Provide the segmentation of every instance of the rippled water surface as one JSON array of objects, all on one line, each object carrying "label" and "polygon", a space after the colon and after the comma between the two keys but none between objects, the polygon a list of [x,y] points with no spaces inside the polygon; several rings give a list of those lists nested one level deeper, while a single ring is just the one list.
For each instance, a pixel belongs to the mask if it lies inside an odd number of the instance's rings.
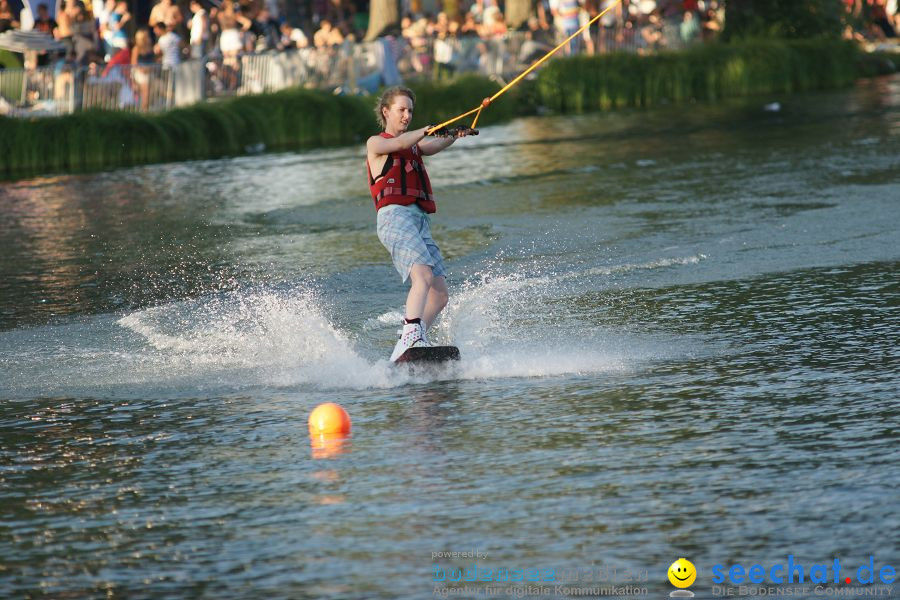
[{"label": "rippled water surface", "polygon": [[[898,565],[900,425],[900,78],[863,82],[851,91],[783,98],[780,113],[763,112],[767,97],[737,104],[569,117],[539,117],[490,128],[428,161],[440,206],[432,227],[450,268],[451,302],[434,336],[460,346],[463,360],[447,369],[412,373],[387,365],[406,293],[376,237],[360,147],[137,168],[97,175],[48,177],[0,186],[0,597],[432,598],[436,575],[462,568],[555,570],[602,568],[643,575],[647,598],[667,596],[666,568],[680,555],[699,569],[695,594],[709,597],[713,564],[798,562]],[[323,401],[339,401],[353,418],[353,434],[340,445],[312,446],[306,423],[311,408]],[[477,559],[432,557],[438,551],[486,553]]]}]

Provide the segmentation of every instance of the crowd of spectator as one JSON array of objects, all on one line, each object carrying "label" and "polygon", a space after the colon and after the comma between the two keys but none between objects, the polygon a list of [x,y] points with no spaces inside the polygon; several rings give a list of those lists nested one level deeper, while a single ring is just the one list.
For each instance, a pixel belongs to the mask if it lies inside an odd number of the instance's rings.
[{"label": "crowd of spectator", "polygon": [[[514,28],[507,24],[502,5],[495,0],[475,0],[466,12],[454,19],[442,12],[433,17],[404,18],[401,24],[403,37],[407,39],[412,47],[425,47],[430,39],[435,44],[434,59],[439,70],[450,64],[450,45],[446,42],[458,39],[475,38],[486,41],[505,37],[511,33],[522,35],[525,40],[520,49],[520,62],[530,62],[552,48],[562,39],[569,37],[606,9],[610,9],[579,36],[575,37],[564,49],[565,54],[585,53],[593,54],[615,49],[630,49],[640,52],[654,51],[668,45],[685,45],[701,39],[711,39],[721,31],[724,17],[723,8],[717,0],[699,1],[667,1],[645,0],[617,3],[612,0],[538,0],[529,16]],[[666,24],[675,37],[664,33]]]},{"label": "crowd of spectator", "polygon": [[[151,62],[171,66],[183,60],[220,52],[227,57],[246,52],[307,46],[304,31],[272,18],[268,8],[261,2],[250,2],[244,5],[236,0],[212,3],[202,0],[191,0],[183,6],[170,0],[160,0],[154,5],[146,22],[140,24],[130,12],[128,0],[64,0],[55,19],[51,17],[47,4],[38,4],[33,28],[51,35],[64,45],[64,58],[79,66],[110,61],[140,64]],[[18,18],[6,0],[0,0],[0,33],[21,26]]]},{"label": "crowd of spectator", "polygon": [[[128,0],[65,0],[55,21],[46,4],[39,5],[33,28],[50,34],[65,45],[67,58],[79,65],[111,61],[141,64],[152,62],[170,66],[184,59],[219,54],[228,63],[243,53],[308,47],[325,48],[362,39],[368,24],[368,3],[364,0],[317,0],[301,4],[297,25],[282,17],[276,0],[157,0],[146,23],[141,23],[130,13]],[[722,3],[714,0],[605,0],[533,0],[531,15],[513,28],[529,39],[527,54],[538,53],[573,32],[610,5],[616,7],[565,48],[567,53],[604,51],[606,46],[624,45],[648,52],[672,42],[662,33],[665,23],[678,32],[675,42],[687,43],[714,38],[722,29],[724,18]],[[423,9],[424,0],[400,0],[405,13],[396,31],[386,31],[403,37],[414,49],[434,49],[431,58],[437,66],[450,64],[447,40],[472,37],[488,40],[507,35],[512,29],[505,20],[503,0],[432,0],[433,7],[453,8],[455,16],[447,10],[430,13]],[[882,39],[896,36],[900,25],[896,0],[843,0],[847,10],[845,37],[859,39]],[[20,27],[20,20],[8,0],[0,0],[0,32]]]}]

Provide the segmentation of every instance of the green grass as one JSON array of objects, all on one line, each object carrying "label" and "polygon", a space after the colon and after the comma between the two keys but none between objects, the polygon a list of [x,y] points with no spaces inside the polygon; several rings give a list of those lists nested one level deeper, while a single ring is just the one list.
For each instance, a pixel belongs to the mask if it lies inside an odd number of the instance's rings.
[{"label": "green grass", "polygon": [[32,119],[13,119],[0,117],[0,177],[9,178],[47,172],[78,172],[157,162],[211,158],[243,154],[248,147],[263,143],[267,149],[306,148],[357,142],[375,127],[367,101],[361,98],[339,97],[316,91],[293,89],[273,94],[200,104],[163,113],[146,115],[122,112],[93,110],[60,117]]},{"label": "green grass", "polygon": [[648,107],[665,102],[678,104],[693,101],[714,101],[725,98],[759,94],[786,93],[843,87],[853,82],[859,74],[858,51],[854,45],[838,41],[823,40],[754,40],[731,44],[705,44],[685,51],[662,53],[645,57],[621,53],[554,61],[541,72],[537,85],[538,98],[543,105],[558,112],[581,112],[626,107]]},{"label": "green grass", "polygon": [[[358,143],[378,131],[372,107],[375,99],[366,97],[338,96],[315,90],[291,89],[271,94],[241,97],[146,115],[122,112],[92,110],[59,117],[32,119],[12,119],[0,117],[0,178],[13,178],[51,172],[81,172],[158,162],[213,158],[243,154],[249,148],[261,143],[269,150],[309,148]],[[444,120],[472,107],[499,89],[497,84],[480,77],[466,77],[447,85],[439,86],[429,83],[414,86],[422,109],[415,114],[417,126]],[[512,101],[491,108],[481,122],[487,124],[508,120],[518,114],[519,107]]]},{"label": "green grass", "polygon": [[[431,82],[415,83],[411,85],[417,95],[415,118],[415,124],[419,126],[439,124],[478,106],[484,98],[491,97],[502,88],[499,84],[481,76],[464,75],[447,84]],[[523,105],[521,90],[517,85],[499,98],[496,103],[484,110],[478,121],[478,126],[495,124],[508,121],[515,117],[525,113],[526,109]],[[473,115],[451,125],[470,125],[474,119]]]}]

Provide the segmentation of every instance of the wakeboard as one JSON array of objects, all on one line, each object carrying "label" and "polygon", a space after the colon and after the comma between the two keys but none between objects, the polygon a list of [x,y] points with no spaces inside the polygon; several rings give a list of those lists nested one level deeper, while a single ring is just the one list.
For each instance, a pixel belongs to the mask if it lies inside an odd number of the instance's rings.
[{"label": "wakeboard", "polygon": [[452,346],[432,346],[428,347],[413,347],[406,350],[395,362],[396,364],[405,363],[410,364],[433,363],[442,363],[448,361],[458,361],[460,358],[459,348]]}]

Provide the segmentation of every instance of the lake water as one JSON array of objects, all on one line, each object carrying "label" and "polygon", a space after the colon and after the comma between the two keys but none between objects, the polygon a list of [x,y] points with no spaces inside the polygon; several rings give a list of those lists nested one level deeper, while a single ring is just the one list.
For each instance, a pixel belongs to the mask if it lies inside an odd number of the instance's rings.
[{"label": "lake water", "polygon": [[[572,117],[535,117],[489,128],[427,161],[439,204],[432,230],[448,261],[451,303],[432,337],[459,345],[463,360],[446,370],[413,372],[388,366],[406,292],[376,236],[361,147],[141,167],[94,175],[39,178],[0,186],[0,597],[428,598],[465,573],[509,571],[580,588],[602,578],[647,590],[645,597],[664,598],[672,588],[664,573],[675,559],[686,556],[700,572],[692,589],[700,598],[712,595],[712,565],[832,564],[837,557],[849,575],[870,559],[900,569],[900,404],[900,77],[861,82],[853,91]],[[353,419],[353,434],[339,446],[313,447],[306,429],[309,411],[325,400],[342,403]],[[433,553],[478,551],[478,557],[440,557]],[[560,597],[554,586],[529,597]],[[782,101],[778,113],[762,110],[772,100]]]}]

